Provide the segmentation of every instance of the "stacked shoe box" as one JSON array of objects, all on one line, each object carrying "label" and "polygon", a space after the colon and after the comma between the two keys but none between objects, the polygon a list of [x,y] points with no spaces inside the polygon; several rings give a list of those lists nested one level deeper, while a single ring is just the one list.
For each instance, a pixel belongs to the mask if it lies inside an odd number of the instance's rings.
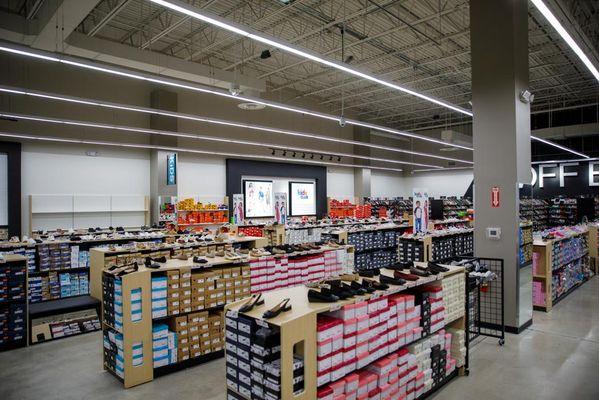
[{"label": "stacked shoe box", "polygon": [[209,327],[210,348],[208,348],[206,340],[204,343],[207,346],[203,346],[202,350],[207,353],[210,352],[215,352],[223,350],[224,346],[224,325],[223,316],[224,314],[220,311],[216,312],[211,312],[208,317]]},{"label": "stacked shoe box", "polygon": [[0,301],[5,300],[17,301],[26,299],[26,269],[27,267],[20,264],[0,264]]},{"label": "stacked shoe box", "polygon": [[280,398],[280,383],[271,377],[270,383],[268,377],[277,371],[275,362],[280,361],[280,334],[277,329],[266,324],[258,325],[255,320],[229,312],[226,317],[226,335],[225,339],[226,357],[226,375],[227,387],[233,391],[239,393],[246,398],[275,400]]},{"label": "stacked shoe box", "polygon": [[[277,359],[264,365],[264,399],[269,400],[277,400],[281,398],[281,364],[280,359]],[[303,391],[304,385],[304,366],[303,361],[299,356],[294,356],[294,361],[292,366],[293,370],[293,393],[298,394]]]},{"label": "stacked shoe box", "polygon": [[71,251],[69,243],[58,243],[56,244],[47,244],[38,246],[39,264],[39,271],[70,269],[71,267]]},{"label": "stacked shoe box", "polygon": [[414,400],[431,390],[440,380],[436,382],[434,378],[444,376],[455,369],[455,361],[446,354],[451,345],[451,335],[444,332],[439,333],[421,341],[395,351],[370,363],[364,368],[351,373],[336,381],[319,387],[317,397],[320,400],[351,399],[407,399]]},{"label": "stacked shoe box", "polygon": [[225,304],[225,283],[223,279],[223,275],[222,270],[214,269],[206,274],[205,293],[205,308],[213,308]]},{"label": "stacked shoe box", "polygon": [[167,282],[167,315],[178,315],[180,311],[180,298],[179,300],[180,293],[180,274],[179,270],[170,270],[166,272]]},{"label": "stacked shoe box", "polygon": [[164,324],[154,324],[152,330],[152,338],[153,360],[153,368],[156,368],[176,363],[177,361],[177,333],[168,330],[168,325]]},{"label": "stacked shoe box", "polygon": [[167,276],[152,276],[151,281],[151,296],[152,318],[159,318],[167,316]]},{"label": "stacked shoe box", "polygon": [[103,313],[102,318],[105,323],[111,326],[115,327],[115,314],[114,316],[115,308],[115,277],[105,273],[102,276],[102,307]]},{"label": "stacked shoe box", "polygon": [[191,276],[191,301],[192,311],[198,311],[219,306],[224,304],[242,299],[250,296],[250,266],[242,266],[240,267],[229,267],[202,272],[193,272]]},{"label": "stacked shoe box", "polygon": [[[34,276],[29,278],[29,299],[30,303],[34,303],[39,302],[43,300],[42,289],[43,284],[43,280],[41,276]],[[47,282],[47,277],[45,281]]]},{"label": "stacked shoe box", "polygon": [[190,359],[189,337],[188,320],[187,314],[182,316],[177,316],[169,319],[169,330],[175,333],[177,338],[177,361],[180,362]]},{"label": "stacked shoe box", "polygon": [[191,278],[192,274],[190,268],[179,268],[179,314],[188,313],[193,310],[192,305],[192,297]]},{"label": "stacked shoe box", "polygon": [[451,328],[447,330],[452,336],[450,351],[451,357],[457,361],[457,367],[461,367],[465,364],[466,356],[467,351],[465,341],[465,334],[464,330]]},{"label": "stacked shoe box", "polygon": [[446,318],[449,323],[464,315],[465,309],[465,274],[457,274],[444,278],[442,281],[443,295],[443,300],[446,311]]},{"label": "stacked shoe box", "polygon": [[[125,364],[124,355],[124,343],[122,334],[111,329],[106,329],[104,332],[103,345],[104,343],[104,365],[115,374],[122,379],[124,379],[125,370],[124,369]],[[132,363],[133,367],[139,366],[143,364],[143,342],[134,342],[132,345]]]},{"label": "stacked shoe box", "polygon": [[424,245],[421,241],[408,239],[400,239],[398,245],[399,251],[398,249],[399,262],[419,261],[423,261],[424,257]]},{"label": "stacked shoe box", "polygon": [[0,300],[0,347],[12,343],[25,340],[26,336],[26,327],[25,304],[21,303],[2,304]]},{"label": "stacked shoe box", "polygon": [[189,345],[190,358],[194,358],[210,352],[211,348],[210,325],[208,312],[203,311],[201,312],[189,313],[187,321],[188,325]]}]

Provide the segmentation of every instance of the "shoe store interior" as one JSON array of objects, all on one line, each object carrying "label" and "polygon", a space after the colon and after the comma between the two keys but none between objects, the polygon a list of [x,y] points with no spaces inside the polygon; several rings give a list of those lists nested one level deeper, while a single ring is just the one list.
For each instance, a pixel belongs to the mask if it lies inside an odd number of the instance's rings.
[{"label": "shoe store interior", "polygon": [[0,0],[0,398],[4,400],[110,400],[115,399],[242,400],[490,400],[599,399],[599,165],[599,0]]}]

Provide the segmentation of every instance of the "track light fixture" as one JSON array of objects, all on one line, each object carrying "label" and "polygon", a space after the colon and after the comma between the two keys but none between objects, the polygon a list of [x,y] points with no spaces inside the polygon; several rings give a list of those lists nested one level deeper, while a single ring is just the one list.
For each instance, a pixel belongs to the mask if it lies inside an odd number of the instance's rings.
[{"label": "track light fixture", "polygon": [[296,156],[296,152],[293,152],[293,155],[292,155],[294,159]]},{"label": "track light fixture", "polygon": [[340,162],[341,161],[341,157],[339,155],[337,161]]},{"label": "track light fixture", "polygon": [[287,151],[283,151],[283,156],[286,157],[287,155]]},{"label": "track light fixture", "polygon": [[272,155],[274,156],[276,153],[275,149],[272,149]]},{"label": "track light fixture", "polygon": [[333,156],[330,156],[329,159],[329,161],[333,161]]},{"label": "track light fixture", "polygon": [[302,155],[302,159],[305,159],[306,158],[306,154],[304,152]]},{"label": "track light fixture", "polygon": [[310,159],[314,160],[312,159],[314,159],[314,154],[311,154]]},{"label": "track light fixture", "polygon": [[324,158],[324,156],[322,155],[320,155],[320,160],[323,160]]}]

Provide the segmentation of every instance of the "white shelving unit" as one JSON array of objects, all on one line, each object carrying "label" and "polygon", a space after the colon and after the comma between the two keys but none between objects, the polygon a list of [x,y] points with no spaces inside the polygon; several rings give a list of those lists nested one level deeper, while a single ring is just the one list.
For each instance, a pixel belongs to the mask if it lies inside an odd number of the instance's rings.
[{"label": "white shelving unit", "polygon": [[29,195],[29,207],[30,215],[29,232],[42,229],[51,230],[59,228],[66,229],[71,228],[75,229],[80,228],[118,226],[128,227],[145,225],[149,224],[149,197],[142,195],[81,195],[77,194],[51,195]]}]

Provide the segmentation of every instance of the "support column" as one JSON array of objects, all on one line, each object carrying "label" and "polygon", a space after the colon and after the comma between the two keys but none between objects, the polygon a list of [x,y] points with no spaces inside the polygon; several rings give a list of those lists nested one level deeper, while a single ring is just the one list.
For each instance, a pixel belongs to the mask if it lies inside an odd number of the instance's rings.
[{"label": "support column", "polygon": [[[364,165],[364,168],[354,168],[354,196],[358,198],[358,202],[362,204],[365,197],[371,197],[371,169],[367,167],[370,166],[370,160],[354,159],[354,163]],[[354,140],[364,142],[370,142],[370,129],[364,128],[365,127],[354,126]],[[366,156],[371,156],[371,150],[372,149],[360,146],[354,146],[354,154]]]},{"label": "support column", "polygon": [[[528,277],[521,275],[518,258],[519,204],[518,183],[531,183],[530,162],[530,106],[519,100],[519,93],[528,88],[528,3],[524,0],[471,0],[470,5],[472,76],[472,101],[474,114],[473,127],[474,161],[474,196],[476,213],[475,226],[475,254],[481,257],[500,258],[504,260],[504,285],[505,323],[510,328],[519,329],[532,319],[532,307],[531,290],[527,287],[521,288],[519,283],[528,281]],[[488,228],[501,228],[501,236],[497,240],[487,236]],[[492,188],[499,188],[499,204],[492,204]]]},{"label": "support column", "polygon": [[[151,196],[151,220],[153,223],[158,222],[159,216],[159,209],[158,196],[177,196],[178,192],[178,187],[176,178],[174,184],[168,184],[167,180],[168,156],[174,154],[178,160],[177,153],[158,150],[151,150],[150,162]],[[178,107],[178,99],[176,93],[159,89],[151,92],[151,107],[171,111],[177,111]],[[178,120],[173,117],[168,117],[152,114],[150,117],[150,128],[159,130],[178,131]],[[177,138],[164,136],[152,136],[150,140],[150,144],[164,146],[177,147]],[[175,169],[177,172],[177,166],[175,162]]]}]

